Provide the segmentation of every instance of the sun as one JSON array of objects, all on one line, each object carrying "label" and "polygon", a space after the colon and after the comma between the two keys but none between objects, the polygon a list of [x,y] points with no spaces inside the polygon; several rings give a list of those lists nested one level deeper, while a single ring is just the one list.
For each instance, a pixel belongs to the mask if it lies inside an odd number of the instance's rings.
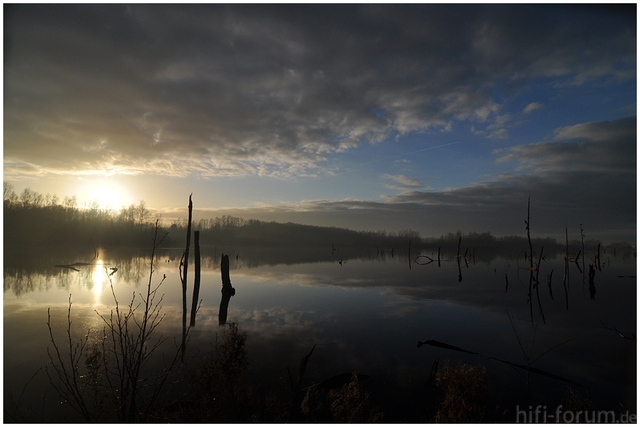
[{"label": "sun", "polygon": [[97,181],[87,181],[80,192],[84,194],[84,198],[88,204],[98,203],[100,209],[113,210],[119,210],[131,203],[130,199],[131,199],[129,192],[125,187],[112,180],[101,180]]},{"label": "sun", "polygon": [[104,186],[100,186],[98,187],[94,187],[90,192],[89,196],[92,201],[97,201],[102,209],[115,210],[120,209],[123,205],[123,200],[118,191],[112,187]]}]

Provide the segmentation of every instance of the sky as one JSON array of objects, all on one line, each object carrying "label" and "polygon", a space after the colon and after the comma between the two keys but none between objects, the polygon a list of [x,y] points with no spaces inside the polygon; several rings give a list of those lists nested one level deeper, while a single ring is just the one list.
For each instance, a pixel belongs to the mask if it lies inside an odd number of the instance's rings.
[{"label": "sky", "polygon": [[618,6],[586,5],[337,4],[133,5],[4,5],[3,175],[19,194],[26,187],[45,195],[76,196],[81,207],[97,201],[105,208],[116,209],[144,200],[148,208],[167,221],[186,218],[189,193],[193,195],[195,219],[231,215],[257,219],[395,232],[411,228],[428,237],[455,231],[526,235],[527,199],[531,198],[531,234],[564,237],[566,226],[570,239],[580,239],[580,223],[587,239],[636,241],[637,133],[636,4]]}]

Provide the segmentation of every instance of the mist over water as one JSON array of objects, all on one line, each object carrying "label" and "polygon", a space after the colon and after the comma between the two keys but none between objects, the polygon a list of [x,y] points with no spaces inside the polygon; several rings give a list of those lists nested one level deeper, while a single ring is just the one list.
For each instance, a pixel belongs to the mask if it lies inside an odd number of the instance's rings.
[{"label": "mist over water", "polygon": [[[249,364],[246,380],[286,399],[290,394],[286,368],[296,370],[301,358],[317,345],[307,367],[306,385],[313,385],[340,373],[357,372],[371,376],[364,384],[384,405],[388,417],[419,414],[429,405],[424,386],[434,361],[448,359],[486,368],[491,399],[512,412],[515,406],[536,403],[555,405],[565,400],[569,386],[589,395],[596,408],[613,409],[619,404],[635,412],[636,341],[619,336],[636,336],[636,259],[629,253],[608,251],[601,255],[602,266],[593,279],[595,290],[590,290],[589,279],[579,263],[571,262],[566,294],[563,285],[563,258],[550,256],[540,264],[540,287],[528,297],[529,272],[523,254],[488,257],[469,251],[458,264],[455,251],[441,253],[439,266],[436,252],[424,250],[409,257],[408,249],[339,247],[294,248],[271,251],[248,247],[214,248],[203,250],[200,298],[202,302],[188,346],[191,368],[205,355],[224,328],[219,321],[221,294],[220,255],[227,252],[230,259],[230,278],[236,292],[228,302],[227,323],[237,323],[240,330],[247,333]],[[99,251],[99,260],[76,270],[49,266],[4,266],[4,332],[5,414],[22,393],[21,407],[41,408],[46,421],[75,420],[69,411],[59,411],[58,398],[41,368],[48,364],[46,349],[51,346],[46,325],[47,310],[50,306],[54,332],[61,340],[65,332],[68,301],[71,294],[73,330],[78,337],[102,327],[98,314],[108,314],[113,307],[110,280],[121,304],[146,286],[150,259],[143,253]],[[155,278],[167,277],[160,290],[164,297],[162,309],[166,316],[156,333],[170,337],[161,350],[171,354],[180,336],[181,286],[178,271],[180,249],[162,249],[157,257]],[[518,338],[531,353],[531,361],[546,353],[531,366],[566,380],[531,374],[528,400],[522,371],[495,359],[525,365]],[[166,388],[163,397],[168,402],[181,398],[188,383],[177,377]],[[479,355],[426,345],[417,348],[417,341],[435,340]],[[192,282],[190,278],[188,300],[191,305]],[[108,276],[114,266],[118,272]],[[551,293],[547,278],[551,274]]]}]

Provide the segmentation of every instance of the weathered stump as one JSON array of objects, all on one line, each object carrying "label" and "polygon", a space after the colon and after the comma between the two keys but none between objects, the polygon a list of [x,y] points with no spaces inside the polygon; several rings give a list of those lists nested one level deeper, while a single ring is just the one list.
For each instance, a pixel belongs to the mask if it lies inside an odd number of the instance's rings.
[{"label": "weathered stump", "polygon": [[233,288],[230,280],[229,267],[229,259],[228,255],[222,254],[221,263],[221,271],[222,287],[221,291],[222,295],[219,312],[219,325],[225,325],[227,320],[228,307],[231,297],[235,295],[235,288]]}]

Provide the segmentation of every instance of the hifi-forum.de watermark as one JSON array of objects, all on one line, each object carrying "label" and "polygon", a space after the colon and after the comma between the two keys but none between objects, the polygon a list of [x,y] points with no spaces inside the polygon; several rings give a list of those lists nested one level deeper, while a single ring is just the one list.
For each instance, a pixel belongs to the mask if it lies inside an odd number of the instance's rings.
[{"label": "hifi-forum.de watermark", "polygon": [[548,409],[546,405],[539,405],[535,406],[529,405],[527,409],[521,409],[518,404],[516,407],[516,423],[638,423],[636,414],[629,413],[629,411],[617,413],[613,411],[597,410],[565,410],[561,404],[554,409]]}]

